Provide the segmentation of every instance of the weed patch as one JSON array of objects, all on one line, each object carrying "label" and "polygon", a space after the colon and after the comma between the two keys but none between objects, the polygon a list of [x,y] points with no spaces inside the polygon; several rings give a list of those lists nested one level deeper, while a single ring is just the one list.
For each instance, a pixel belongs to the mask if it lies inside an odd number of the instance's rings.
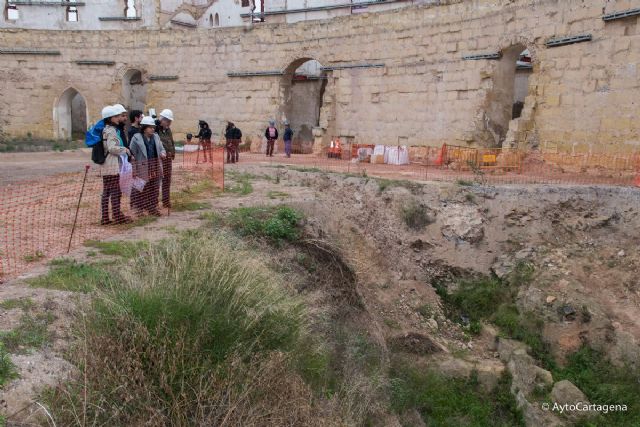
[{"label": "weed patch", "polygon": [[462,426],[485,427],[501,426],[508,427],[525,425],[523,418],[510,391],[511,378],[505,373],[500,379],[495,389],[490,394],[481,389],[476,376],[472,375],[469,379],[449,378],[434,371],[421,371],[407,363],[394,360],[390,373],[391,395],[391,406],[399,414],[411,409],[417,410],[428,426]]},{"label": "weed patch", "polygon": [[565,379],[570,381],[585,393],[590,402],[605,405],[617,405],[624,404],[628,407],[627,411],[613,411],[579,423],[580,426],[632,426],[640,425],[640,372],[637,368],[629,367],[617,367],[612,365],[603,354],[589,347],[585,346],[568,357],[566,367],[553,369],[554,380],[559,381]]},{"label": "weed patch", "polygon": [[189,186],[178,192],[171,193],[172,210],[177,212],[186,211],[193,211],[210,207],[210,204],[205,202],[199,202],[198,199],[206,195],[213,195],[216,187],[213,181],[209,179],[205,179],[191,186]]},{"label": "weed patch", "polygon": [[296,241],[300,236],[299,222],[303,219],[302,214],[292,208],[285,206],[280,206],[276,207],[245,207],[233,209],[230,213],[228,220],[229,226],[244,236],[264,237],[276,243],[283,241]]},{"label": "weed patch", "polygon": [[31,287],[54,289],[78,292],[89,292],[95,289],[106,287],[110,279],[110,274],[105,270],[97,266],[83,263],[79,263],[74,260],[62,259],[52,263],[51,271],[45,275],[27,280]]},{"label": "weed patch", "polygon": [[395,187],[402,187],[407,189],[413,194],[419,194],[422,192],[423,186],[416,182],[405,180],[378,179],[377,179],[377,181],[379,188],[379,192],[381,193],[388,189]]},{"label": "weed patch", "polygon": [[125,258],[132,258],[138,255],[148,247],[148,242],[142,241],[104,241],[88,240],[83,244],[86,246],[98,249],[102,254],[106,255],[119,256]]},{"label": "weed patch", "polygon": [[253,192],[253,187],[250,180],[256,177],[252,174],[246,173],[239,173],[234,171],[230,171],[226,174],[234,181],[232,185],[225,185],[225,192],[230,193],[234,193],[242,196],[247,195]]},{"label": "weed patch", "polygon": [[17,376],[17,373],[9,355],[5,348],[3,343],[0,341],[0,388],[9,381]]},{"label": "weed patch", "polygon": [[285,192],[277,191],[270,191],[267,193],[267,197],[268,197],[271,199],[283,199],[289,197],[289,194]]},{"label": "weed patch", "polygon": [[50,337],[47,327],[54,319],[52,313],[39,313],[34,315],[31,313],[25,313],[21,318],[19,325],[14,329],[10,331],[0,333],[0,342],[7,351],[11,353],[25,353],[33,349],[38,349],[48,342]]},{"label": "weed patch", "polygon": [[415,230],[420,230],[435,221],[428,213],[425,207],[413,200],[412,200],[405,203],[400,212],[403,220],[408,227]]},{"label": "weed patch", "polygon": [[16,309],[29,310],[33,305],[33,301],[29,298],[21,298],[17,299],[8,299],[0,302],[0,308],[7,310]]},{"label": "weed patch", "polygon": [[122,274],[121,278],[95,300],[94,309],[78,327],[79,342],[86,342],[71,356],[81,371],[77,379],[51,391],[46,397],[58,425],[74,424],[78,413],[89,423],[116,425],[136,425],[153,420],[160,425],[310,425],[313,421],[311,406],[313,401],[310,389],[302,378],[324,378],[325,355],[306,340],[306,314],[300,302],[287,294],[284,287],[268,274],[242,262],[248,255],[234,251],[227,240],[207,233],[191,232],[172,240],[153,246]]}]

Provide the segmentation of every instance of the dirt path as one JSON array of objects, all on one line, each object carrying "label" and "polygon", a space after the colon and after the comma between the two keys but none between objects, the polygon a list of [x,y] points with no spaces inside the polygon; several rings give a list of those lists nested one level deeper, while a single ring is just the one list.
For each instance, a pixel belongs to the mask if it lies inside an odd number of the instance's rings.
[{"label": "dirt path", "polygon": [[0,186],[23,181],[34,180],[61,173],[70,172],[78,172],[83,171],[85,165],[91,163],[90,156],[91,158],[90,150],[85,149],[60,152],[49,151],[45,152],[13,153],[0,153]]}]

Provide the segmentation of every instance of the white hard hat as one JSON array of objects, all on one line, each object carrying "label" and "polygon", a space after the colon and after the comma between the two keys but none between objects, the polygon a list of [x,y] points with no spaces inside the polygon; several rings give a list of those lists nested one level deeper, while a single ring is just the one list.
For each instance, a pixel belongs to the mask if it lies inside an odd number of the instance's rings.
[{"label": "white hard hat", "polygon": [[114,110],[115,108],[116,114],[121,114],[127,112],[127,110],[120,104],[114,104],[113,106]]},{"label": "white hard hat", "polygon": [[152,117],[148,116],[144,116],[141,121],[140,124],[141,125],[148,125],[155,126],[155,121]]},{"label": "white hard hat", "polygon": [[105,106],[102,110],[101,114],[103,119],[109,118],[117,115],[121,113],[116,112],[116,110],[114,106]]},{"label": "white hard hat", "polygon": [[160,116],[172,121],[174,120],[172,111],[168,109],[164,109],[160,114]]}]

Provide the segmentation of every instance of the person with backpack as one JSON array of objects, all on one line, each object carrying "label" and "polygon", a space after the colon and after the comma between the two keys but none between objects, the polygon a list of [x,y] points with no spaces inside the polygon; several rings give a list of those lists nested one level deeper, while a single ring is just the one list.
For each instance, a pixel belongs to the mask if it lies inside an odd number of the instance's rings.
[{"label": "person with backpack", "polygon": [[[104,154],[104,160],[100,167],[103,183],[103,191],[101,199],[101,208],[102,212],[101,225],[107,225],[113,223],[119,224],[131,222],[131,219],[122,213],[120,204],[122,192],[121,194],[119,178],[120,168],[122,160],[120,156],[125,155],[131,155],[129,149],[125,147],[117,128],[122,119],[122,110],[113,106],[106,106],[102,111],[104,126],[102,133],[102,146]],[[109,217],[109,203],[111,203],[113,222]]]},{"label": "person with backpack", "polygon": [[140,217],[146,209],[152,216],[161,216],[158,207],[158,201],[160,182],[163,175],[162,161],[167,157],[166,151],[162,144],[158,135],[155,131],[155,120],[151,117],[143,117],[140,122],[141,127],[139,133],[134,134],[131,143],[130,148],[135,160],[133,166],[133,177],[145,181],[142,191],[132,189],[132,198],[134,207]]},{"label": "person with backpack", "polygon": [[283,137],[286,157],[289,158],[291,157],[292,149],[292,142],[293,132],[288,121],[285,121],[284,126],[285,124],[285,129]]},{"label": "person with backpack", "polygon": [[212,132],[207,122],[203,120],[199,120],[199,132],[196,136],[196,138],[199,138],[200,145],[202,146],[204,154],[204,162],[207,163],[207,153],[209,153],[209,158],[211,163],[213,163],[212,153],[212,149],[211,140]]},{"label": "person with backpack", "polygon": [[267,139],[267,143],[266,156],[273,157],[274,146],[275,142],[278,138],[278,131],[275,125],[275,121],[270,119],[268,126],[265,131],[265,138]]},{"label": "person with backpack", "polygon": [[174,118],[172,111],[168,109],[165,109],[161,111],[159,120],[157,122],[157,132],[164,148],[166,152],[166,157],[162,159],[162,167],[163,171],[162,180],[162,203],[165,208],[171,208],[170,195],[170,189],[172,177],[172,163],[175,158],[175,144],[170,127]]}]

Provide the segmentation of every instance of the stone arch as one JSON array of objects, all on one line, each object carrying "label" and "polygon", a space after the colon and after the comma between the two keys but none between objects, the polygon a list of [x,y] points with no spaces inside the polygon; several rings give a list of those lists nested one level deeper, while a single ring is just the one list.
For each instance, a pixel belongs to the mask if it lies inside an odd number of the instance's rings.
[{"label": "stone arch", "polygon": [[74,87],[68,87],[56,101],[53,108],[54,124],[54,134],[56,138],[68,140],[73,139],[82,139],[87,128],[88,122],[88,110],[85,98]]},{"label": "stone arch", "polygon": [[327,73],[321,69],[322,65],[317,59],[309,56],[302,56],[290,62],[284,70],[280,85],[280,105],[277,119],[281,125],[288,120],[294,133],[294,150],[307,153],[312,151],[314,139],[314,129],[320,125],[320,116],[323,104],[327,80]]},{"label": "stone arch", "polygon": [[138,110],[144,111],[146,103],[147,87],[143,72],[139,69],[135,68],[130,68],[122,73],[121,82],[122,80],[122,97],[124,106],[129,110],[137,109]]}]

